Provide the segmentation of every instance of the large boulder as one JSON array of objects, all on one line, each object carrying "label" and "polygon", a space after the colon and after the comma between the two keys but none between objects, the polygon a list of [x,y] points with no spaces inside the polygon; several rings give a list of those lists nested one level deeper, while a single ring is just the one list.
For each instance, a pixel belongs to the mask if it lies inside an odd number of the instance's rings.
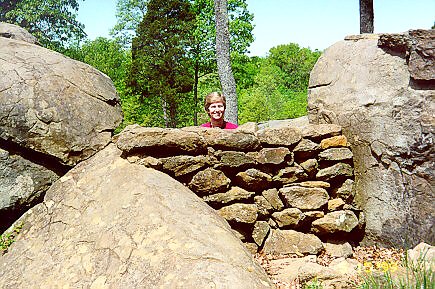
[{"label": "large boulder", "polygon": [[[40,164],[34,163],[23,157],[17,154],[4,150],[0,148],[0,218],[1,222],[0,229],[6,229],[6,227],[20,217],[21,210],[25,210],[42,201],[45,192],[51,185],[55,181],[59,178],[59,175],[54,171]],[[17,207],[21,208],[19,211]]]},{"label": "large boulder", "polygon": [[7,228],[14,219],[42,198],[47,188],[59,177],[80,161],[88,158],[106,146],[111,140],[111,135],[122,119],[122,114],[117,93],[111,80],[105,75],[89,65],[73,60],[58,53],[36,45],[36,39],[25,30],[17,26],[0,22],[0,148],[1,152],[0,163],[0,232]]},{"label": "large boulder", "polygon": [[419,30],[397,35],[379,35],[373,34],[348,37],[325,50],[312,71],[310,77],[308,101],[310,123],[332,123],[341,125],[351,146],[354,157],[355,181],[354,187],[356,191],[355,202],[364,210],[366,218],[366,234],[364,240],[366,244],[397,245],[415,245],[422,241],[435,243],[434,226],[435,222],[434,191],[434,162],[435,156],[433,131],[435,127],[434,103],[435,75],[434,57],[435,30]]},{"label": "large boulder", "polygon": [[25,29],[15,25],[3,22],[0,22],[0,37],[2,37],[14,39],[24,41],[33,44],[38,44],[37,38],[30,33],[26,30]]},{"label": "large boulder", "polygon": [[57,181],[47,192],[44,202],[36,206],[19,221],[24,224],[17,239],[8,252],[0,258],[0,263],[5,270],[0,270],[0,288],[206,288],[269,288],[273,287],[264,271],[252,258],[250,254],[233,234],[229,226],[217,213],[186,187],[165,174],[128,161],[120,157],[122,152],[113,145],[109,145],[90,159],[80,163]]},{"label": "large boulder", "polygon": [[53,51],[25,42],[8,38],[0,37],[0,75],[4,75],[0,80],[0,138],[39,152],[56,157],[64,164],[73,165],[100,150],[110,142],[112,133],[122,120],[122,116],[118,95],[110,78],[88,65],[71,59]]}]

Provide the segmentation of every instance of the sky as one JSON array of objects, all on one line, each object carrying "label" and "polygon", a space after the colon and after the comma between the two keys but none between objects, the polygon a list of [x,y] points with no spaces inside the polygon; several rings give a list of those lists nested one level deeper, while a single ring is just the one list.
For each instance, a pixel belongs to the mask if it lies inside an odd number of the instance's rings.
[{"label": "sky", "polygon": [[[249,12],[254,15],[254,41],[248,49],[250,56],[266,56],[270,48],[283,44],[296,43],[301,47],[306,47],[312,49],[324,50],[338,41],[343,40],[345,36],[359,34],[359,0],[246,0]],[[374,33],[396,33],[405,32],[411,29],[430,29],[435,21],[435,0],[374,0]],[[78,14],[78,20],[85,25],[85,31],[90,39],[94,39],[99,36],[109,37],[109,30],[116,24],[116,6],[117,0],[86,0],[79,2],[80,6]]]}]

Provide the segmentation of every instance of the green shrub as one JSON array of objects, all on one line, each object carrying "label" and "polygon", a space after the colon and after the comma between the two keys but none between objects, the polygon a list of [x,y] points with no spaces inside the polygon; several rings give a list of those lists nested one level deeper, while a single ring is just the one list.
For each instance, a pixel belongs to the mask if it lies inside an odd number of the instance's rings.
[{"label": "green shrub", "polygon": [[365,272],[362,278],[362,282],[358,285],[358,289],[431,289],[435,289],[435,273],[431,267],[431,263],[434,260],[426,260],[424,254],[415,261],[410,260],[406,254],[402,262],[401,266],[397,266],[397,264],[388,264],[388,262],[384,262],[375,268],[369,268],[365,266]]},{"label": "green shrub", "polygon": [[0,236],[0,251],[1,255],[5,254],[12,243],[14,242],[17,235],[20,231],[21,230],[23,225],[21,224],[17,225],[12,231],[13,232],[4,233],[1,235]]}]

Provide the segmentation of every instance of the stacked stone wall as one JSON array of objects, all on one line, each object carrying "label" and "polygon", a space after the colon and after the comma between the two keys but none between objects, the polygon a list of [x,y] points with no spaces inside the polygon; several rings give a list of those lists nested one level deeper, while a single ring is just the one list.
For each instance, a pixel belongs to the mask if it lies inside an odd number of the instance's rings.
[{"label": "stacked stone wall", "polygon": [[299,127],[285,126],[258,130],[256,124],[248,124],[236,130],[207,129],[194,127],[179,129],[146,128],[138,126],[127,127],[121,134],[114,137],[114,141],[123,152],[123,156],[131,162],[139,163],[166,173],[187,186],[228,221],[234,231],[250,250],[254,252],[262,250],[266,253],[277,254],[317,254],[323,251],[326,243],[342,243],[359,240],[363,231],[364,219],[363,213],[353,205],[353,157],[346,138],[341,132],[341,126],[324,124]]}]

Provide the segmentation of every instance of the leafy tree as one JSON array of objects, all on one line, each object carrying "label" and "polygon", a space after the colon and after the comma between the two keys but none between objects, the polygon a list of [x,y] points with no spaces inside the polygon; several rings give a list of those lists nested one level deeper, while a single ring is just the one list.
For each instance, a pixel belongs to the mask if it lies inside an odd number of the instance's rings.
[{"label": "leafy tree", "polygon": [[[211,91],[204,91],[199,87],[200,83],[205,83],[200,79],[210,79],[206,75],[216,73],[216,61],[215,42],[216,38],[214,14],[214,0],[191,0],[192,9],[195,15],[195,25],[191,32],[192,38],[188,54],[192,61],[192,67],[194,71],[192,75],[194,84],[193,93],[193,121],[196,126],[198,123],[197,116],[197,112],[202,110],[198,105],[198,95],[205,95]],[[246,0],[229,0],[228,5],[230,41],[231,51],[236,51],[243,55],[253,40],[252,32],[253,28],[252,21],[254,16],[248,12],[247,7]],[[118,23],[112,31],[113,35],[121,36],[124,35],[130,36],[135,34],[135,30],[146,11],[145,1],[131,0],[118,0]],[[123,45],[130,43],[129,37],[120,37],[117,39],[123,39]],[[222,90],[220,85],[214,90]]]},{"label": "leafy tree", "polygon": [[320,55],[320,51],[312,51],[307,48],[301,48],[296,44],[292,43],[287,45],[280,45],[270,49],[269,54],[266,58],[257,59],[252,60],[251,66],[252,71],[259,71],[253,78],[253,86],[240,89],[239,99],[240,109],[240,123],[244,123],[248,121],[253,121],[258,122],[273,119],[282,119],[299,117],[306,114],[307,98],[307,91],[310,72],[314,65]]},{"label": "leafy tree", "polygon": [[373,0],[360,0],[359,2],[360,16],[360,33],[373,33],[374,31],[374,17]]},{"label": "leafy tree", "polygon": [[132,40],[139,25],[146,13],[146,9],[148,0],[118,0],[117,3],[117,14],[116,12],[117,21],[116,25],[111,29],[110,33],[116,40],[122,44],[126,48],[131,46]]},{"label": "leafy tree", "polygon": [[308,86],[310,72],[319,57],[321,53],[317,51],[312,52],[309,48],[300,48],[298,44],[292,43],[285,45],[279,45],[270,49],[269,53],[268,60],[272,65],[279,67],[281,73],[278,77],[283,79],[283,88],[295,91],[305,91]]},{"label": "leafy tree", "polygon": [[231,69],[230,48],[230,38],[228,24],[228,19],[227,0],[214,0],[216,28],[216,54],[218,71],[223,93],[226,97],[227,100],[226,105],[226,119],[229,121],[238,124],[237,96],[235,79]]},{"label": "leafy tree", "polygon": [[79,40],[85,38],[86,34],[83,30],[84,26],[76,20],[79,5],[77,0],[23,0],[19,1],[15,0],[4,0],[1,2],[0,17],[0,21],[15,24],[27,30],[36,37],[41,44],[45,47],[62,52],[65,47],[74,39]]},{"label": "leafy tree", "polygon": [[254,77],[259,73],[260,69],[261,63],[264,59],[257,56],[250,57],[244,54],[239,53],[235,52],[231,54],[232,64],[232,68],[236,82],[238,91],[252,87],[254,84]]},{"label": "leafy tree", "polygon": [[191,61],[188,57],[187,53],[191,40],[189,36],[193,28],[195,16],[191,9],[190,3],[186,0],[149,0],[147,7],[147,12],[137,30],[137,36],[133,39],[132,54],[133,61],[130,79],[130,85],[141,95],[142,99],[158,99],[162,108],[159,114],[165,121],[164,126],[169,127],[177,127],[177,111],[182,101],[182,94],[192,91]]}]

